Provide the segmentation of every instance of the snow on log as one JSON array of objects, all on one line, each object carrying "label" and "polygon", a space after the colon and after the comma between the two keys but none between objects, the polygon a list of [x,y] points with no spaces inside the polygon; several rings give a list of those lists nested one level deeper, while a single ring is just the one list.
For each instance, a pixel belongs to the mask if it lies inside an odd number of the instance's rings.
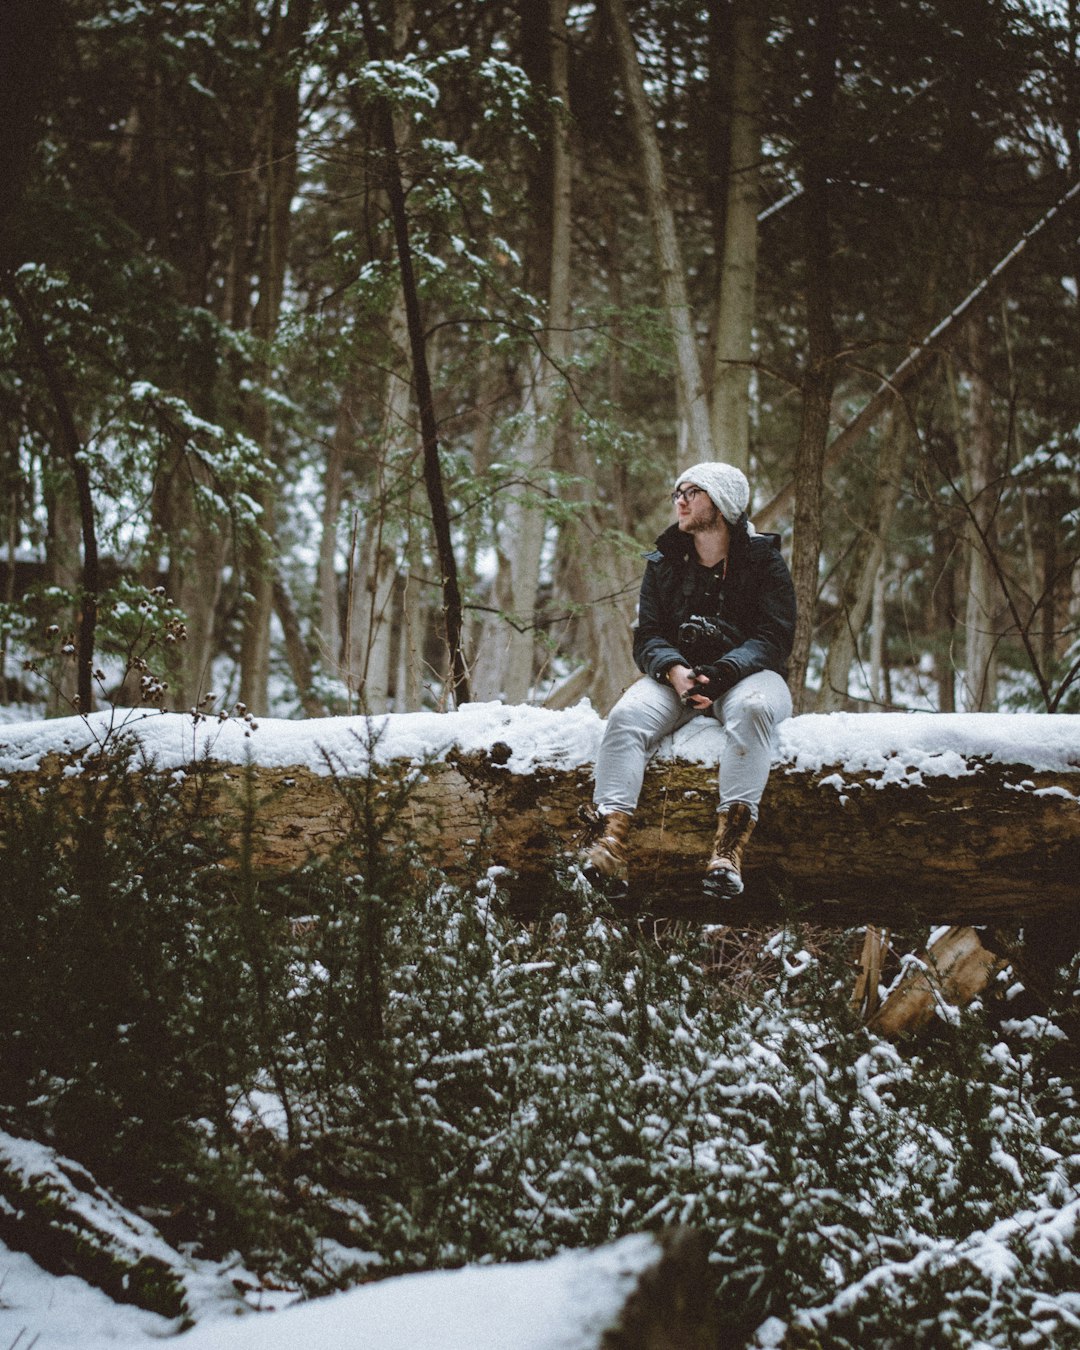
[{"label": "snow on log", "polygon": [[[810,920],[837,924],[1022,923],[1080,911],[1080,716],[1028,714],[832,714],[795,717],[781,726],[776,761],[746,860],[747,894],[718,917],[740,924],[790,906]],[[506,892],[514,908],[525,914],[543,902],[551,872],[573,851],[578,807],[591,797],[591,770],[604,722],[586,703],[560,711],[495,704],[470,704],[457,711],[289,721],[199,720],[180,714],[114,712],[0,728],[0,771],[4,790],[63,777],[122,732],[135,738],[147,765],[211,782],[219,808],[239,801],[248,780],[257,800],[256,864],[270,874],[286,871],[342,842],[349,817],[341,786],[361,782],[377,790],[387,838],[413,840],[430,861],[459,876],[493,865],[506,869]],[[679,912],[694,895],[711,842],[722,729],[709,718],[697,718],[665,743],[651,763],[632,835],[633,879],[630,907],[658,913]],[[411,783],[402,803],[391,787]]]},{"label": "snow on log", "polygon": [[116,1301],[135,1304],[173,1320],[185,1314],[187,1301],[186,1280],[194,1271],[146,1222],[121,1207],[80,1165],[40,1144],[0,1132],[0,1239],[12,1249],[25,1251],[44,1269],[55,1275],[73,1274],[103,1290]]}]

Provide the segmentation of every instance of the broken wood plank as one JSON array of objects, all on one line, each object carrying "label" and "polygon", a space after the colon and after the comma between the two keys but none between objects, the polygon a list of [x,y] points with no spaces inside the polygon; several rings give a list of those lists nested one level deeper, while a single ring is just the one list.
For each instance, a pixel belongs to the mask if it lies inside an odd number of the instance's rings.
[{"label": "broken wood plank", "polygon": [[876,1012],[867,1019],[867,1025],[878,1034],[891,1038],[914,1034],[926,1028],[939,1013],[948,1016],[953,1010],[966,1006],[984,990],[1006,963],[985,947],[975,929],[967,926],[951,926],[933,937],[926,949],[905,958],[905,970]]}]

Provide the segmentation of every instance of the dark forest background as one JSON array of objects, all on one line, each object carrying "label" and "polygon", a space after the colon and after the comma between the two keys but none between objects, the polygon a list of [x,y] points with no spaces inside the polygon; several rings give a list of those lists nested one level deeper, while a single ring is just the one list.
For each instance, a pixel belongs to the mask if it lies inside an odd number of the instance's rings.
[{"label": "dark forest background", "polygon": [[[1078,338],[1076,185],[1080,178],[1080,20],[1076,5],[987,0],[779,0],[442,3],[326,0],[9,0],[2,11],[4,188],[0,219],[0,469],[5,481],[2,651],[8,699],[69,711],[72,700],[159,698],[181,709],[212,695],[262,713],[407,709],[498,697],[563,706],[587,694],[603,713],[631,675],[628,640],[643,549],[665,523],[672,476],[700,458],[726,457],[749,471],[757,526],[782,531],[803,607],[792,676],[798,707],[1069,708],[1076,706]],[[149,606],[169,656],[168,687],[119,685]]]}]

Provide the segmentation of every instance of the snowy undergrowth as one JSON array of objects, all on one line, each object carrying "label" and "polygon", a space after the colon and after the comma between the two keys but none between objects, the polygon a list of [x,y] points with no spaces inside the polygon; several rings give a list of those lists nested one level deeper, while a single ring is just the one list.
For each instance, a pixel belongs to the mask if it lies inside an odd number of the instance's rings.
[{"label": "snowy undergrowth", "polygon": [[211,1260],[235,1251],[266,1278],[318,1292],[368,1275],[544,1255],[668,1223],[694,1223],[712,1236],[718,1312],[728,1345],[1072,1345],[1080,1320],[1080,1152],[1076,1051],[1050,1017],[1025,1012],[1022,998],[950,1021],[916,1051],[873,1038],[849,1014],[850,941],[810,957],[794,930],[773,937],[757,983],[741,978],[739,999],[726,991],[699,931],[648,937],[555,886],[546,920],[526,930],[501,915],[497,877],[478,858],[474,885],[452,886],[382,846],[379,811],[404,805],[379,799],[372,784],[341,785],[353,810],[353,838],[337,863],[272,883],[250,873],[243,844],[263,805],[239,799],[233,820],[200,809],[191,776],[138,786],[122,758],[44,795],[3,798],[5,871],[0,883],[0,1124],[75,1155],[176,1244]]}]

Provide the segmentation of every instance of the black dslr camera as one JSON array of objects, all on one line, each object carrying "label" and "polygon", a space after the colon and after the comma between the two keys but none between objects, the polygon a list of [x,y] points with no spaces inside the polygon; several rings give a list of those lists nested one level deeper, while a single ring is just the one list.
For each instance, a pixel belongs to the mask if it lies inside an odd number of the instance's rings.
[{"label": "black dslr camera", "polygon": [[733,623],[721,618],[693,615],[678,628],[678,649],[695,667],[715,663],[745,640],[741,632]]}]

